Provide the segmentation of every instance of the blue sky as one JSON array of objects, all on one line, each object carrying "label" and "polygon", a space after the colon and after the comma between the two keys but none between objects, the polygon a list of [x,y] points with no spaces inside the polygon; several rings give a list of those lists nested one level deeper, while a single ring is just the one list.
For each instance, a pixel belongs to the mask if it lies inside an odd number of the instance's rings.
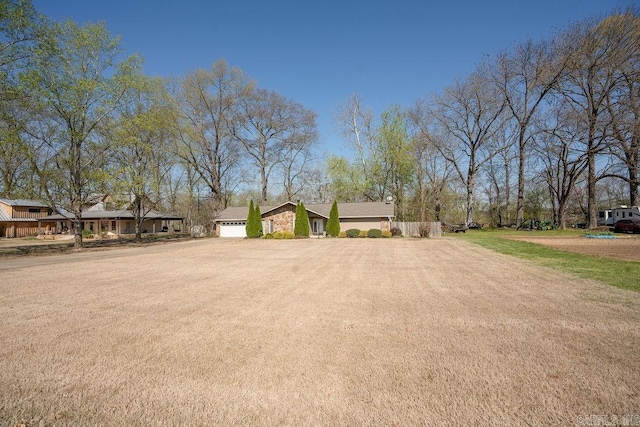
[{"label": "blue sky", "polygon": [[69,17],[79,23],[105,21],[112,34],[121,36],[125,51],[142,55],[147,74],[162,76],[181,76],[198,68],[208,68],[217,58],[224,58],[233,66],[239,67],[263,88],[274,90],[317,112],[320,137],[319,153],[339,153],[344,147],[332,121],[337,107],[356,91],[377,115],[393,104],[408,106],[416,99],[442,90],[457,77],[463,77],[472,71],[485,54],[490,55],[528,38],[543,38],[575,21],[605,14],[615,9],[639,4],[637,0],[449,0],[307,1],[176,0],[33,0],[39,12],[57,20]]}]

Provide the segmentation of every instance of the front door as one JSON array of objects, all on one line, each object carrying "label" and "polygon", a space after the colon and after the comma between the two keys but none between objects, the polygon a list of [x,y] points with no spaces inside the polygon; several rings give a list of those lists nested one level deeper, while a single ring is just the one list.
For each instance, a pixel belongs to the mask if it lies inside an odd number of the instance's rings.
[{"label": "front door", "polygon": [[323,228],[323,219],[321,218],[315,218],[312,220],[312,224],[313,234],[315,235],[319,235],[323,234],[324,229]]}]

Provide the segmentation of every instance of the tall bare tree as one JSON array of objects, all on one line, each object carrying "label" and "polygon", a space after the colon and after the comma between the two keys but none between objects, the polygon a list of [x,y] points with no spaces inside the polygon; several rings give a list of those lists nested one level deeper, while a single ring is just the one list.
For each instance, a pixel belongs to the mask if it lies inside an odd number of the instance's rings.
[{"label": "tall bare tree", "polygon": [[544,121],[538,123],[542,132],[539,133],[534,145],[535,156],[539,159],[542,165],[541,174],[547,186],[551,203],[553,207],[553,219],[555,224],[564,230],[567,226],[567,212],[569,204],[578,183],[582,178],[587,167],[587,155],[582,148],[579,142],[580,134],[579,120],[571,106],[567,107],[567,102],[560,99],[548,112]]},{"label": "tall bare tree", "polygon": [[623,14],[618,14],[609,17],[600,25],[615,28],[622,38],[620,47],[629,53],[625,60],[620,62],[617,73],[617,82],[612,91],[607,94],[606,104],[611,124],[611,135],[613,142],[609,148],[613,157],[618,160],[613,170],[604,175],[620,179],[628,183],[629,204],[634,205],[640,204],[640,196],[639,192],[640,184],[640,18],[635,12],[630,10]]},{"label": "tall bare tree", "polygon": [[573,25],[562,35],[564,54],[569,60],[568,70],[560,85],[560,90],[564,97],[569,101],[579,118],[582,131],[580,138],[584,145],[584,150],[587,156],[587,206],[588,228],[597,228],[598,211],[596,185],[601,173],[598,168],[597,159],[608,147],[610,141],[611,121],[607,108],[607,101],[619,82],[619,71],[632,55],[627,46],[627,38],[622,26],[610,24],[615,17],[611,17],[601,21],[593,20],[586,20]]},{"label": "tall bare tree", "polygon": [[525,189],[526,178],[525,173],[526,162],[528,157],[528,147],[533,138],[532,127],[532,121],[542,105],[545,99],[556,85],[565,71],[567,60],[557,53],[554,38],[536,43],[530,40],[516,46],[513,50],[500,53],[496,59],[495,67],[489,67],[493,72],[491,79],[506,103],[510,118],[515,122],[516,138],[513,139],[517,145],[518,155],[518,184],[516,214],[516,227],[520,228],[523,222]]},{"label": "tall bare tree", "polygon": [[335,119],[337,127],[345,142],[345,146],[354,152],[354,161],[349,163],[349,170],[347,176],[340,177],[340,169],[335,169],[334,174],[339,181],[346,182],[343,178],[350,176],[351,185],[357,185],[347,192],[354,191],[361,194],[360,196],[353,194],[351,198],[362,198],[369,201],[378,200],[379,196],[375,191],[372,162],[379,156],[376,146],[376,132],[372,110],[364,105],[359,95],[354,93],[347,99],[345,103],[339,106]]},{"label": "tall bare tree", "polygon": [[464,188],[466,193],[466,212],[465,221],[467,225],[473,222],[474,193],[478,174],[482,166],[487,163],[496,150],[495,141],[496,132],[501,125],[501,117],[505,108],[505,103],[494,96],[479,74],[475,72],[467,80],[458,81],[446,89],[443,95],[435,98],[431,112],[434,122],[435,129],[429,133],[434,136],[435,146],[440,154],[451,164]]},{"label": "tall bare tree", "polygon": [[209,70],[199,69],[187,75],[175,90],[175,97],[179,114],[177,126],[178,137],[175,152],[188,166],[196,178],[206,185],[209,193],[203,196],[210,197],[213,203],[212,209],[214,216],[225,207],[228,178],[237,172],[242,159],[241,147],[231,131],[240,125],[236,122],[241,116],[238,112],[242,102],[251,96],[254,90],[254,85],[239,68],[232,68],[223,60],[217,60]]},{"label": "tall bare tree", "polygon": [[275,92],[262,89],[258,89],[249,96],[241,99],[240,119],[234,123],[233,132],[235,137],[242,145],[260,175],[261,191],[261,202],[267,202],[269,180],[273,171],[281,167],[287,158],[287,153],[291,154],[291,150],[301,152],[308,150],[317,137],[316,126],[316,115],[313,111],[306,109],[300,104],[284,97]]}]

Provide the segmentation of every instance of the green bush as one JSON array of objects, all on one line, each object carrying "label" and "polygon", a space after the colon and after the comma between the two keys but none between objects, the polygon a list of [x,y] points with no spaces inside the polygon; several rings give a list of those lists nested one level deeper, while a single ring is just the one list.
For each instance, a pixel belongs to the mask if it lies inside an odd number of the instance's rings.
[{"label": "green bush", "polygon": [[356,238],[359,236],[360,230],[358,229],[347,229],[345,233],[347,238]]},{"label": "green bush", "polygon": [[93,232],[89,230],[83,229],[82,232],[82,238],[85,239],[89,238],[93,238],[94,236]]},{"label": "green bush", "polygon": [[293,232],[289,231],[283,231],[285,232],[279,231],[275,231],[277,232],[267,234],[263,237],[266,239],[291,239],[295,238],[295,236]]},{"label": "green bush", "polygon": [[369,229],[367,233],[367,237],[372,238],[380,238],[382,234],[382,231],[378,229]]},{"label": "green bush", "polygon": [[334,201],[330,213],[329,219],[327,225],[326,231],[328,236],[332,237],[336,237],[339,235],[340,231],[339,213],[338,212],[337,202]]},{"label": "green bush", "polygon": [[346,238],[347,236],[345,231],[341,231],[338,233],[338,237],[341,238]]},{"label": "green bush", "polygon": [[366,238],[368,233],[368,230],[360,230],[360,231],[358,235],[359,238]]},{"label": "green bush", "polygon": [[387,230],[383,230],[381,233],[381,237],[386,238],[391,238],[392,236],[392,235],[391,231]]}]

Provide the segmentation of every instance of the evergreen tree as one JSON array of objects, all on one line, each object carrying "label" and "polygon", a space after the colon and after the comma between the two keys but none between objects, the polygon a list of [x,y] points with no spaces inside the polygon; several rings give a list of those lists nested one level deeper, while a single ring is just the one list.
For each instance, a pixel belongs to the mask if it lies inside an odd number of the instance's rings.
[{"label": "evergreen tree", "polygon": [[338,208],[337,203],[338,202],[334,201],[330,213],[329,219],[327,225],[326,231],[328,236],[335,237],[339,236],[340,230],[340,226]]},{"label": "evergreen tree", "polygon": [[256,238],[260,236],[261,223],[259,225],[260,217],[258,217],[256,222],[256,212],[252,199],[250,202],[245,230],[246,230],[246,234],[248,238]]},{"label": "evergreen tree", "polygon": [[309,227],[309,220],[308,215],[306,209],[302,203],[299,203],[296,207],[296,211],[294,231],[295,236],[300,237],[309,237],[310,228]]},{"label": "evergreen tree", "polygon": [[254,216],[254,220],[256,224],[257,236],[258,237],[262,236],[264,234],[263,232],[263,228],[261,216],[261,212],[258,204],[256,204],[255,207]]}]

